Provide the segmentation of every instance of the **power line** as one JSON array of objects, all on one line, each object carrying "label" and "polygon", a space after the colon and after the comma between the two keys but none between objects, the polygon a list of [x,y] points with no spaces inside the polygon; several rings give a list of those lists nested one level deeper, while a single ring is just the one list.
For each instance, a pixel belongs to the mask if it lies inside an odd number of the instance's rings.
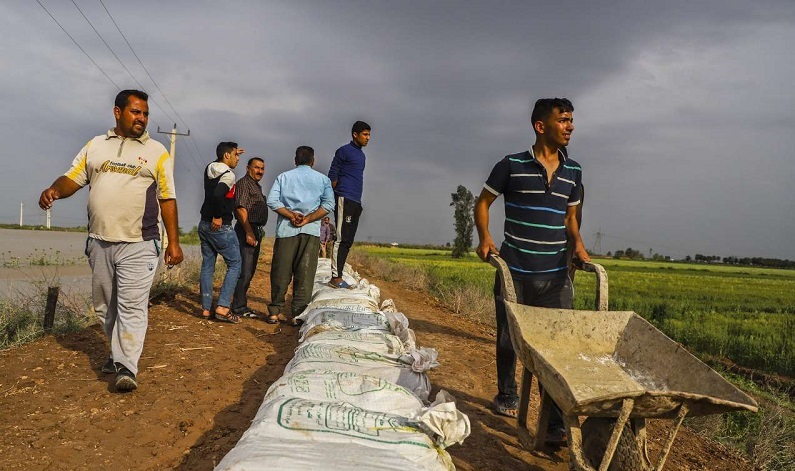
[{"label": "power line", "polygon": [[[122,90],[122,87],[117,84],[110,76],[75,39],[54,16],[41,2],[40,0],[36,0],[39,5],[83,53],[118,90]],[[72,2],[78,11],[89,24],[111,53],[130,76],[141,88],[144,88],[115,53],[109,45],[76,3],[72,0]],[[188,147],[189,154],[191,154],[194,165],[201,171],[201,167],[193,154],[192,150]],[[170,119],[173,120],[163,108],[152,98],[153,104]],[[155,125],[159,125],[153,118],[152,121]],[[190,169],[186,167],[186,169],[190,174]]]},{"label": "power line", "polygon": [[[81,15],[86,21],[99,38],[114,57],[127,73],[139,87],[140,89],[144,89],[143,85],[139,82],[118,56],[84,13],[79,7],[74,0],[71,0],[73,4]],[[152,100],[153,104],[171,121],[174,121],[172,117],[154,100]]]},{"label": "power line", "polygon": [[[89,25],[110,52],[122,67],[141,89],[145,88],[137,79],[123,62],[104,38],[77,4],[74,0],[71,0],[73,4],[81,15]],[[169,120],[173,122],[175,121],[164,108],[160,106],[158,102],[153,98],[149,99]],[[196,159],[192,151],[189,147],[188,151],[194,164],[201,171],[200,165],[197,164]],[[176,115],[179,116],[175,109],[169,104]],[[153,82],[159,91],[160,90],[156,83]],[[164,100],[168,102],[167,98],[163,95]],[[118,27],[114,20],[114,25]],[[122,33],[122,37],[126,40]],[[159,127],[159,123],[155,123]],[[190,172],[189,168],[186,169]],[[112,16],[111,19],[113,21]],[[135,55],[134,50],[133,53]]]},{"label": "power line", "polygon": [[[103,0],[100,0],[100,2],[116,28],[141,66],[157,89],[163,97],[165,101],[174,112],[175,114],[186,128],[189,129],[190,127],[177,111],[167,98],[165,94],[159,86],[139,57],[108,9]],[[202,158],[201,152],[193,136],[189,136],[196,149],[200,158]]]},{"label": "power line", "polygon": [[52,19],[71,40],[86,56],[103,74],[119,91],[122,88],[117,84],[113,80],[94,60],[80,45],[66,30],[40,1],[36,0],[41,7]]}]

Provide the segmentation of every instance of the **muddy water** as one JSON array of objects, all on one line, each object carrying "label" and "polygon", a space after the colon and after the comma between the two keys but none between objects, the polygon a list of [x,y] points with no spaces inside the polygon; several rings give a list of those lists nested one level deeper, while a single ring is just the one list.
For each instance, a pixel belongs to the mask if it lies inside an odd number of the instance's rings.
[{"label": "muddy water", "polygon": [[39,285],[60,285],[65,293],[88,293],[90,288],[90,270],[84,253],[86,238],[86,232],[53,232],[45,231],[0,229],[0,293],[0,297],[15,296],[28,296]]},{"label": "muddy water", "polygon": [[[28,296],[39,291],[40,285],[49,286],[59,285],[64,293],[73,294],[89,294],[91,273],[84,253],[87,235],[85,232],[55,232],[48,231],[0,229],[0,297]],[[197,247],[182,247],[186,255],[199,252]]]}]

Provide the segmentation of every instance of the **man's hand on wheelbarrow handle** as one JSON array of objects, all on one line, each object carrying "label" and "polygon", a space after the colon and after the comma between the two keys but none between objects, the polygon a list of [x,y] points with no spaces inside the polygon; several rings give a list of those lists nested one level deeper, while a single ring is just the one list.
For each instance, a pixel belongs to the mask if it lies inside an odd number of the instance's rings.
[{"label": "man's hand on wheelbarrow handle", "polygon": [[495,255],[499,256],[499,252],[494,244],[489,237],[481,242],[476,249],[476,252],[481,260],[488,263],[490,256]]}]

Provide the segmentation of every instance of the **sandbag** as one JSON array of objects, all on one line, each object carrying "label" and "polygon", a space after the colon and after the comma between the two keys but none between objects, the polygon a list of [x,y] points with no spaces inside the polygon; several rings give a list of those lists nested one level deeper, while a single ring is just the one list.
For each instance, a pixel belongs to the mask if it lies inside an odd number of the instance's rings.
[{"label": "sandbag", "polygon": [[424,360],[416,361],[411,355],[405,356],[387,355],[370,352],[352,347],[314,343],[306,343],[297,348],[294,356],[285,368],[285,374],[311,370],[326,370],[352,372],[379,377],[409,389],[423,401],[427,401],[430,391],[430,382],[425,371],[438,365],[435,361],[435,356],[429,354]]},{"label": "sandbag", "polygon": [[[247,431],[238,443],[221,461],[213,471],[272,471],[276,470],[293,471],[355,471],[372,470],[375,462],[378,471],[451,471],[455,469],[446,451],[437,452],[426,448],[423,453],[413,453],[409,455],[404,452],[408,445],[398,446],[382,445],[378,448],[370,446],[369,442],[351,440],[345,443],[333,442],[320,442],[309,439],[307,434],[302,433],[289,439],[283,438],[275,439],[265,436],[267,431],[255,435]],[[422,462],[414,461],[419,454]]]},{"label": "sandbag", "polygon": [[372,311],[378,311],[380,302],[380,290],[373,285],[368,285],[364,288],[358,289],[338,289],[329,287],[316,290],[313,294],[308,309],[320,307],[331,307],[341,305],[353,305],[365,307]]},{"label": "sandbag", "polygon": [[416,470],[451,471],[455,469],[450,456],[444,449],[448,444],[462,443],[471,430],[467,416],[456,410],[454,400],[442,390],[429,408],[420,408],[406,416],[393,413],[372,411],[344,402],[320,401],[286,397],[275,392],[286,386],[278,385],[270,390],[252,425],[215,469],[219,471],[266,470],[280,469],[299,470],[358,471],[362,469],[372,469],[377,462],[377,469],[401,471]]},{"label": "sandbag", "polygon": [[410,348],[414,348],[414,345],[408,346],[404,345],[400,338],[392,334],[384,332],[352,331],[320,331],[316,329],[309,332],[304,340],[304,343],[315,342],[326,344],[343,345],[353,346],[361,349],[373,352],[387,354],[401,354],[406,353]]},{"label": "sandbag", "polygon": [[281,397],[286,399],[291,397],[310,400],[330,402],[344,402],[356,407],[376,412],[387,412],[407,417],[417,415],[425,406],[412,392],[403,387],[379,377],[359,373],[324,370],[308,370],[304,371],[288,373],[272,384],[265,396],[263,404]]}]

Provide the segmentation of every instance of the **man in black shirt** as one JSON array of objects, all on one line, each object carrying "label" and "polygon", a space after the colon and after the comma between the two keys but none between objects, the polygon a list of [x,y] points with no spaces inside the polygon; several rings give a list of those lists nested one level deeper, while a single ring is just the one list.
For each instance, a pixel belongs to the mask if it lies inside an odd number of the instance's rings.
[{"label": "man in black shirt", "polygon": [[260,251],[260,245],[264,232],[264,227],[268,219],[268,210],[259,181],[263,178],[265,165],[263,159],[259,157],[252,157],[248,162],[246,169],[247,174],[237,181],[235,194],[237,222],[235,228],[239,244],[242,266],[233,297],[232,311],[238,316],[254,318],[258,317],[254,310],[247,305],[247,292],[256,269]]},{"label": "man in black shirt", "polygon": [[240,272],[241,262],[238,240],[231,224],[235,207],[235,177],[232,169],[236,167],[239,161],[239,156],[245,151],[233,142],[220,142],[216,150],[217,160],[209,164],[204,171],[204,200],[201,210],[201,219],[198,226],[198,233],[201,245],[202,263],[200,274],[200,288],[203,319],[212,317],[213,281],[217,255],[222,255],[227,266],[227,271],[223,281],[214,315],[217,320],[239,324],[240,318],[231,311],[232,295]]}]

